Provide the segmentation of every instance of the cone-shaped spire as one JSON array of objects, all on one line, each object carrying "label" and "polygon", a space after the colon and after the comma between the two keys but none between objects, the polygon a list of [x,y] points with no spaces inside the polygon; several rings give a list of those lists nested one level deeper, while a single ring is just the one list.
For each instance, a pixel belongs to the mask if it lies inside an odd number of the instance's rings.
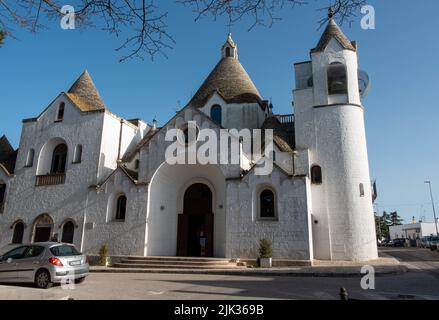
[{"label": "cone-shaped spire", "polygon": [[319,42],[315,48],[311,50],[312,53],[317,52],[323,52],[329,43],[332,38],[335,38],[340,44],[343,48],[349,50],[356,51],[356,47],[352,43],[344,34],[340,27],[338,25],[333,18],[333,12],[331,8],[328,13],[329,20],[328,24],[319,41]]},{"label": "cone-shaped spire", "polygon": [[17,156],[17,152],[11,145],[9,141],[5,135],[3,135],[0,139],[0,165],[1,165],[6,169],[8,174],[14,172],[16,161]]},{"label": "cone-shaped spire", "polygon": [[193,97],[189,103],[196,107],[203,107],[212,94],[216,92],[220,94],[228,103],[248,103],[261,102],[262,100],[260,95],[257,89],[247,73],[237,58],[237,47],[230,35],[222,48],[222,58],[207,78]]},{"label": "cone-shaped spire", "polygon": [[71,87],[66,94],[82,111],[92,111],[105,109],[105,106],[87,70],[85,70],[81,75],[75,82]]}]

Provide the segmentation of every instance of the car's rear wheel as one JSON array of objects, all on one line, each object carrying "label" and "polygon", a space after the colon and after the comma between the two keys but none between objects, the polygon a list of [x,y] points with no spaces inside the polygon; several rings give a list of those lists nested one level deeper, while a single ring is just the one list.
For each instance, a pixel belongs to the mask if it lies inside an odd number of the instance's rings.
[{"label": "car's rear wheel", "polygon": [[43,289],[47,289],[51,287],[52,285],[50,274],[48,271],[43,269],[38,271],[35,277],[35,285],[39,288]]},{"label": "car's rear wheel", "polygon": [[80,284],[84,282],[85,281],[85,277],[82,278],[76,279],[75,280],[75,284]]}]

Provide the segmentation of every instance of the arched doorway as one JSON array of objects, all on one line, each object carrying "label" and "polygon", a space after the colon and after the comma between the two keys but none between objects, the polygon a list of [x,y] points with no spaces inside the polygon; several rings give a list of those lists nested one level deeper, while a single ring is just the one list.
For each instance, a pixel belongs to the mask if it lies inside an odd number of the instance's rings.
[{"label": "arched doorway", "polygon": [[43,214],[36,218],[34,223],[33,226],[33,242],[46,242],[51,240],[52,233],[54,222],[53,224],[53,219],[47,214]]},{"label": "arched doorway", "polygon": [[74,229],[75,227],[73,222],[72,221],[68,221],[64,223],[62,231],[62,238],[61,242],[66,243],[73,243],[74,235]]},{"label": "arched doorway", "polygon": [[196,183],[188,187],[184,195],[183,213],[179,214],[178,221],[177,256],[208,257],[213,257],[213,226],[214,222],[212,208],[212,191],[208,186],[202,183]]}]

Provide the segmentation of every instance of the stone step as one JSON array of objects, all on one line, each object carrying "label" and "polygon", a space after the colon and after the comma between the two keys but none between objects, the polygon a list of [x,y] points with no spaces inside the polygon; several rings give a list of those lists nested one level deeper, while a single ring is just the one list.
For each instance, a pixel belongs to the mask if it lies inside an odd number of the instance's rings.
[{"label": "stone step", "polygon": [[192,260],[190,261],[168,260],[164,261],[165,260],[146,260],[126,259],[122,259],[119,263],[131,264],[136,265],[146,264],[155,265],[161,265],[166,264],[186,266],[224,266],[231,265],[236,266],[236,263],[231,263],[227,261],[218,261],[220,262],[208,261],[209,262],[204,261],[200,262]]},{"label": "stone step", "polygon": [[241,268],[236,266],[236,264],[222,265],[211,265],[213,264],[205,265],[192,265],[170,264],[150,264],[146,263],[142,264],[122,263],[115,263],[112,267],[119,268],[130,268],[153,269],[231,269],[235,269]]},{"label": "stone step", "polygon": [[129,257],[124,257],[123,260],[138,261],[169,261],[188,262],[192,262],[219,263],[230,263],[230,259],[222,258],[217,258],[195,257],[185,257],[163,256],[148,256],[144,257],[140,256],[127,256]]},{"label": "stone step", "polygon": [[[125,258],[120,261],[121,262],[134,263],[140,263],[161,264],[180,264],[184,265],[188,264],[201,265],[224,265],[231,264],[231,262],[227,260],[208,261],[204,260],[198,260],[192,259],[194,260],[185,259],[187,260],[169,259],[162,260],[156,259],[149,259],[129,258]],[[235,264],[237,263],[232,263]]]}]

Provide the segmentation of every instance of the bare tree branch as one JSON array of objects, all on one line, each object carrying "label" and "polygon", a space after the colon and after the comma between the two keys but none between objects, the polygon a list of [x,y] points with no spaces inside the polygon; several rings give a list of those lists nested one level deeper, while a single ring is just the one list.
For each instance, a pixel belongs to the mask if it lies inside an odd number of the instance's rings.
[{"label": "bare tree branch", "polygon": [[3,44],[3,43],[6,33],[5,35],[5,31],[1,30],[0,31],[0,48]]},{"label": "bare tree branch", "polygon": [[[277,15],[281,10],[287,7],[292,8],[297,6],[310,4],[310,0],[218,0],[177,0],[177,2],[192,8],[196,16],[195,21],[199,20],[201,17],[210,15],[215,20],[222,16],[227,16],[230,24],[237,22],[247,16],[252,19],[252,23],[249,28],[249,31],[256,26],[272,26],[275,21],[280,19]],[[334,17],[342,24],[346,21],[356,16],[357,11],[366,4],[366,0],[332,0],[330,6],[327,0],[317,0],[313,2],[326,2],[319,10],[327,10],[331,6],[334,11]],[[319,21],[320,26],[329,20],[325,14],[325,18]]]},{"label": "bare tree branch", "polygon": [[[332,8],[334,16],[334,18],[338,20],[341,25],[347,22],[350,23],[357,15],[360,9],[366,4],[366,0],[334,0],[332,6],[327,6],[320,9],[321,10],[329,10],[329,8]],[[328,21],[329,18],[324,18],[319,21],[320,26],[325,25]]]},{"label": "bare tree branch", "polygon": [[[162,11],[154,4],[154,0],[78,0],[70,2],[75,9],[75,25],[83,28],[92,27],[98,27],[118,37],[124,34],[126,38],[116,50],[124,52],[120,62],[134,57],[142,59],[146,56],[153,58],[158,54],[166,55],[165,50],[172,48],[175,42],[168,32],[166,23],[167,13]],[[61,9],[63,3],[59,0],[18,0],[12,1],[0,0],[0,28],[9,34],[13,34],[15,28],[23,28],[35,33],[45,26],[40,20],[42,16],[53,21],[59,21],[63,16]]]},{"label": "bare tree branch", "polygon": [[[166,57],[166,51],[172,48],[175,42],[168,32],[167,19],[167,12],[163,12],[155,5],[155,1],[163,0],[69,0],[69,4],[75,8],[75,25],[81,28],[97,27],[117,37],[125,38],[115,50],[122,53],[121,62],[131,58],[138,58],[142,59],[146,56],[154,58],[158,53]],[[192,9],[195,13],[195,21],[205,16],[211,16],[215,20],[220,17],[225,16],[229,19],[229,24],[233,24],[245,18],[250,17],[252,22],[248,29],[252,29],[256,26],[272,26],[275,21],[280,20],[279,13],[282,9],[309,4],[313,0],[173,0],[176,2]],[[25,29],[36,33],[47,26],[47,20],[59,22],[63,15],[61,10],[64,0],[0,0],[0,21],[1,41],[7,36],[12,38],[16,28]],[[354,18],[361,7],[366,4],[366,0],[331,0],[335,18],[342,24]],[[325,3],[319,10],[328,10],[328,0],[314,0],[314,3]],[[321,27],[329,20],[326,16],[319,21]]]},{"label": "bare tree branch", "polygon": [[196,15],[195,22],[205,15],[211,15],[215,20],[222,16],[227,16],[230,24],[233,24],[247,16],[249,16],[253,19],[253,23],[247,30],[252,30],[255,26],[272,26],[275,21],[280,19],[275,14],[286,6],[294,7],[298,5],[303,5],[309,3],[304,0],[177,0],[177,2],[189,7],[192,7]]}]

